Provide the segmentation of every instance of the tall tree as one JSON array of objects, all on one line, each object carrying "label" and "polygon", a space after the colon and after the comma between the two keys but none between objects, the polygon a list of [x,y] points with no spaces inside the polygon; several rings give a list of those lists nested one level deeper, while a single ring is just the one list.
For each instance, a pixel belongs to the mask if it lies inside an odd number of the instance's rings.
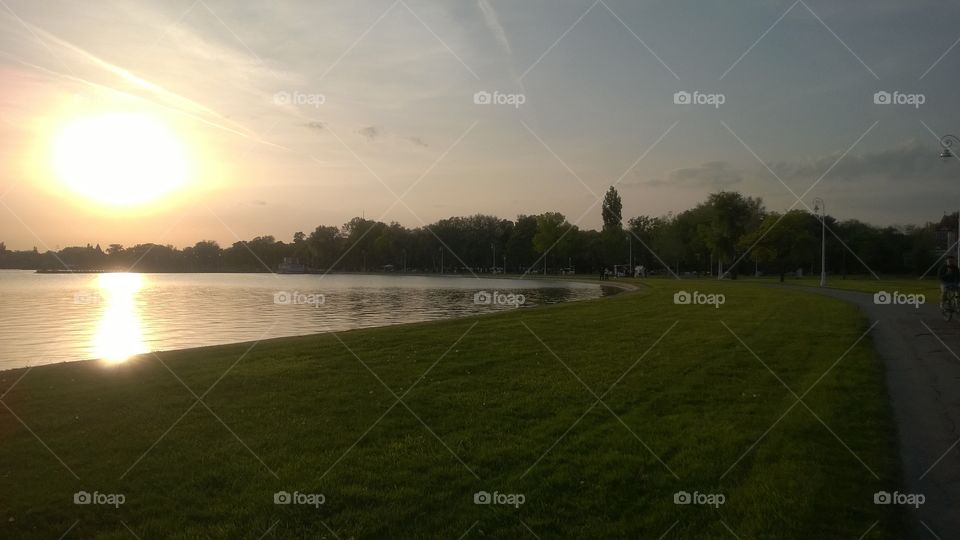
[{"label": "tall tree", "polygon": [[615,187],[610,186],[605,194],[602,205],[603,232],[615,230],[618,232],[622,231],[622,201],[620,196]]},{"label": "tall tree", "polygon": [[628,262],[627,241],[622,224],[622,200],[615,187],[610,186],[605,194],[602,205],[602,215],[603,225],[601,233],[601,240],[604,257],[603,264],[623,264]]}]

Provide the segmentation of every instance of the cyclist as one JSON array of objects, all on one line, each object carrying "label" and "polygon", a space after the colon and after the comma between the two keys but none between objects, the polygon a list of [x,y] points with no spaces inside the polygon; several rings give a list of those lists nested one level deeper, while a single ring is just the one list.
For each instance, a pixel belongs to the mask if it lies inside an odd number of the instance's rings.
[{"label": "cyclist", "polygon": [[943,308],[947,301],[947,295],[949,290],[957,290],[960,286],[960,268],[958,268],[956,259],[953,255],[949,255],[946,259],[946,263],[939,271],[938,275],[941,285],[941,298],[940,307]]}]

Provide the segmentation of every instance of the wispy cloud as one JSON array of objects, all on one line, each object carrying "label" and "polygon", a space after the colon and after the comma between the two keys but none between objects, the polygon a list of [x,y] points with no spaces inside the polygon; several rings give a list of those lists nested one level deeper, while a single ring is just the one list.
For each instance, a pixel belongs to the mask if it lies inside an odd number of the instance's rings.
[{"label": "wispy cloud", "polygon": [[[897,190],[907,190],[918,181],[922,179],[922,185],[931,186],[946,179],[944,167],[936,158],[937,148],[935,144],[927,144],[911,139],[891,148],[870,152],[848,154],[843,160],[836,164],[839,154],[829,154],[801,160],[772,162],[767,165],[786,183],[814,182],[829,169],[829,174],[824,180],[824,187],[840,184],[846,187],[858,187],[877,196],[881,196],[880,188],[893,188]],[[703,190],[731,189],[739,186],[748,191],[759,185],[768,185],[772,178],[769,171],[760,165],[743,167],[727,161],[711,161],[695,166],[669,170],[661,177],[642,179],[622,183],[626,188],[659,187],[673,187]]]},{"label": "wispy cloud", "polygon": [[429,145],[421,138],[417,136],[410,136],[406,139],[414,144],[414,145],[422,147],[428,147]]},{"label": "wispy cloud", "polygon": [[525,92],[523,82],[516,69],[513,50],[510,41],[497,13],[491,3],[487,0],[476,0],[483,17],[486,25],[505,54],[509,63],[509,67],[514,81],[521,90]]},{"label": "wispy cloud", "polygon": [[[832,181],[849,182],[879,179],[897,183],[903,188],[907,188],[909,183],[920,178],[929,179],[944,178],[943,164],[936,159],[939,149],[935,142],[926,144],[910,139],[895,147],[878,151],[847,155],[829,174]],[[771,168],[786,181],[794,179],[816,179],[832,166],[840,154],[830,154],[806,160],[770,163]]]},{"label": "wispy cloud", "polygon": [[[161,109],[184,115],[207,125],[239,136],[275,146],[279,146],[260,139],[254,131],[228,118],[223,114],[190,98],[177,93],[106,60],[71,42],[28,22],[22,22],[62,63],[67,72],[42,66],[10,53],[0,51],[0,56],[32,70],[63,82],[69,82],[112,95],[142,101]],[[103,73],[113,77],[103,79]]]},{"label": "wispy cloud", "polygon": [[715,190],[726,189],[744,181],[745,173],[737,169],[731,163],[720,161],[713,161],[694,167],[682,168],[668,171],[664,178],[656,178],[643,181],[627,182],[622,184],[628,188],[665,186]]},{"label": "wispy cloud", "polygon": [[375,126],[366,126],[360,129],[356,132],[369,141],[372,141],[380,136],[382,133],[381,129]]}]

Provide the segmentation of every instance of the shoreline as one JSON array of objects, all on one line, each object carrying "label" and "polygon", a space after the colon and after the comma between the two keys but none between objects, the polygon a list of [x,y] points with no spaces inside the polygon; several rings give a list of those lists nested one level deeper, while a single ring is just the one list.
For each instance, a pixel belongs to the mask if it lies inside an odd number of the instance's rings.
[{"label": "shoreline", "polygon": [[[602,294],[595,298],[562,301],[558,303],[535,305],[519,309],[538,310],[585,302],[602,300],[625,293],[641,290],[638,286],[626,283],[608,283],[597,281],[568,279],[562,275],[556,278],[518,277],[508,275],[485,278],[487,279],[520,280],[547,282],[571,282],[586,285],[599,285]],[[207,349],[281,340],[293,340],[328,334],[332,331],[278,336],[259,340],[245,340],[186,347],[182,348],[158,349],[134,355],[125,360],[111,363],[123,364],[135,359],[168,353],[186,353]],[[427,320],[402,322],[353,328],[336,331],[337,334],[359,331],[419,325],[439,324],[444,322],[494,316],[510,312],[514,310],[504,310],[485,313],[472,313]],[[108,362],[101,358],[84,358],[58,361],[42,364],[5,368],[0,368],[0,375],[11,373],[21,370],[29,370],[51,366],[61,366],[69,364],[87,364],[91,362]],[[388,273],[375,275],[390,276],[431,277],[475,279],[471,276],[464,276],[455,274],[427,275],[421,274],[417,275]],[[348,275],[374,275],[369,273]],[[612,290],[605,294],[603,288]],[[264,271],[258,274],[269,274]]]},{"label": "shoreline", "polygon": [[[263,340],[255,347],[242,343],[141,355],[121,364],[70,362],[55,368],[0,373],[0,384],[14,413],[3,415],[9,430],[0,445],[12,466],[7,468],[6,537],[56,537],[77,520],[70,499],[79,486],[58,464],[76,468],[86,490],[121,491],[131,504],[122,508],[131,527],[163,537],[184,530],[197,537],[224,535],[223,523],[237,524],[228,535],[263,529],[278,518],[272,502],[277,490],[304,488],[271,480],[309,478],[333,470],[327,482],[315,486],[333,503],[323,509],[326,520],[347,536],[379,537],[414,526],[432,536],[457,536],[476,520],[475,492],[514,483],[549,448],[553,448],[536,473],[556,482],[533,480],[523,488],[538,524],[554,517],[554,508],[579,508],[584,526],[604,537],[636,536],[652,528],[665,531],[680,516],[670,501],[678,486],[670,471],[676,470],[688,485],[709,485],[733,463],[726,492],[773,507],[751,507],[745,522],[735,524],[744,536],[812,537],[825,526],[854,539],[870,526],[892,539],[906,537],[890,507],[878,506],[862,485],[871,478],[825,429],[811,429],[811,419],[787,420],[739,467],[737,461],[793,402],[781,386],[730,333],[732,329],[774,370],[810,381],[835,368],[816,395],[815,408],[882,480],[878,489],[900,489],[895,438],[879,367],[868,343],[856,341],[863,329],[855,309],[833,299],[754,285],[714,284],[731,298],[721,309],[675,304],[673,294],[686,283],[636,282],[646,290],[608,298],[493,312],[469,318],[447,319],[360,331]],[[607,399],[618,417],[596,414],[572,429],[593,399],[577,380],[582,374],[585,384],[616,389]],[[291,512],[280,526],[284,537],[322,536],[313,513]],[[112,513],[83,522],[86,536],[120,536],[124,530]],[[632,514],[638,497],[665,508],[622,526],[609,524],[606,513]],[[445,509],[443,514],[396,514],[410,498],[408,485],[432,498],[414,504]],[[206,521],[190,520],[188,511],[199,499],[216,501]],[[715,525],[714,514],[685,514],[696,532]],[[46,452],[12,414],[20,415],[52,451]],[[611,475],[645,474],[642,488]],[[610,289],[628,290],[634,280],[617,280]],[[630,432],[639,428],[652,456]],[[568,493],[586,489],[589,495],[572,501]],[[784,355],[782,335],[795,337]],[[567,464],[577,465],[571,473],[555,476]],[[132,471],[131,480],[117,484],[117,476]],[[816,524],[796,518],[818,513]],[[786,516],[774,522],[752,516]],[[485,479],[475,483],[467,468]],[[703,433],[704,421],[718,428]],[[204,390],[202,406],[193,393]],[[246,480],[229,484],[240,472]]]}]

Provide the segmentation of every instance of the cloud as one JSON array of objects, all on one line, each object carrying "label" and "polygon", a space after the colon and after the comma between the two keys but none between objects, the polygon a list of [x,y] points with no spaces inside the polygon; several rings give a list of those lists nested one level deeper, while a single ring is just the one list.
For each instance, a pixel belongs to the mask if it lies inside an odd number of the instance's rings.
[{"label": "cloud", "polygon": [[693,167],[670,170],[663,179],[651,179],[643,181],[627,182],[622,183],[627,188],[668,186],[717,190],[725,189],[742,182],[745,178],[744,173],[736,169],[729,163],[721,161],[712,161]]},{"label": "cloud", "polygon": [[486,0],[478,0],[478,5],[483,15],[487,26],[493,34],[495,38],[506,53],[512,57],[513,53],[509,40],[493,6]]},{"label": "cloud", "polygon": [[367,126],[360,129],[357,133],[364,137],[369,141],[372,141],[382,135],[381,131],[378,127],[374,126]]},{"label": "cloud", "polygon": [[[911,182],[922,180],[926,184],[947,179],[948,174],[937,158],[939,147],[935,144],[927,144],[911,139],[895,147],[874,152],[848,154],[841,159],[842,153],[836,153],[803,160],[771,162],[766,165],[785,183],[811,183],[823,177],[821,185],[828,186],[834,184],[861,185],[868,190],[882,186],[892,185],[898,189],[908,189]],[[742,184],[767,185],[773,179],[769,171],[761,165],[740,168],[727,161],[711,161],[696,166],[668,171],[663,178],[655,178],[622,183],[625,188],[656,187],[672,187],[719,190]]]},{"label": "cloud", "polygon": [[419,137],[417,136],[410,136],[406,139],[414,144],[414,145],[422,147],[428,147],[429,145]]},{"label": "cloud", "polygon": [[46,76],[48,80],[71,85],[63,88],[73,92],[83,89],[92,91],[94,96],[103,96],[115,99],[137,100],[163,110],[185,116],[211,127],[268,145],[283,148],[257,136],[255,132],[225,115],[201,103],[136,74],[116,64],[110,62],[67,40],[29,23],[21,22],[34,38],[41,41],[50,53],[60,60],[57,67],[62,67],[64,71],[44,67],[5,51],[0,51],[0,56],[30,70]]},{"label": "cloud", "polygon": [[944,175],[942,164],[937,159],[939,148],[938,144],[924,144],[912,139],[896,147],[880,151],[847,155],[834,166],[842,154],[833,154],[795,162],[777,162],[769,164],[772,170],[785,181],[799,179],[816,180],[829,170],[826,180],[847,182],[882,179],[897,182],[908,182],[916,178],[938,179]]},{"label": "cloud", "polygon": [[482,14],[486,25],[506,55],[509,61],[511,74],[521,91],[525,92],[523,81],[517,72],[515,66],[513,49],[508,38],[505,30],[499,19],[497,13],[488,0],[478,0],[477,3]]}]

